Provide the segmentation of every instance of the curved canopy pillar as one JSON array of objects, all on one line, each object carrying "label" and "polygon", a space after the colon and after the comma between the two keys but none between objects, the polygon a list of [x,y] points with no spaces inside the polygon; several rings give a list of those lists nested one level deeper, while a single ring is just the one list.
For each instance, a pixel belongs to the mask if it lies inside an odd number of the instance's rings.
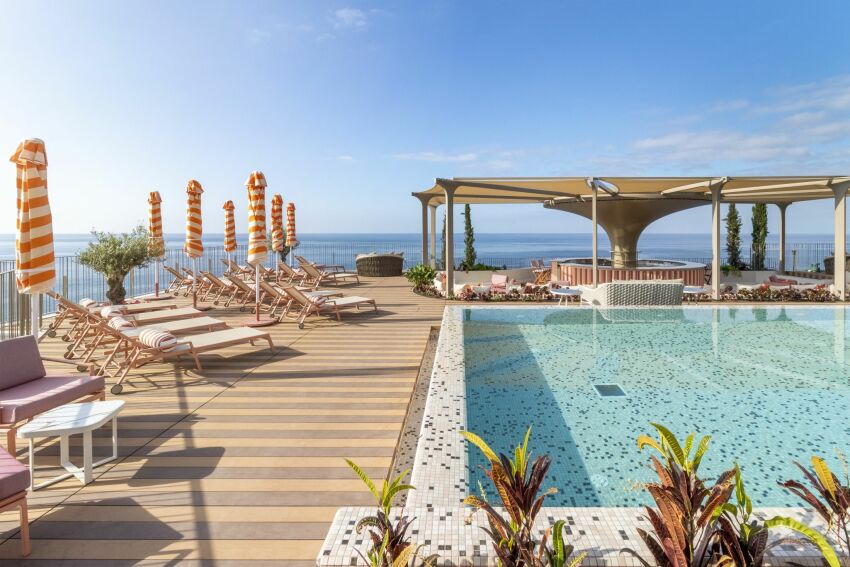
[{"label": "curved canopy pillar", "polygon": [[[614,268],[628,268],[635,267],[638,259],[638,241],[645,228],[655,221],[670,214],[698,206],[710,204],[710,200],[704,199],[667,198],[661,199],[646,199],[622,197],[600,198],[597,203],[597,220],[608,236],[612,249],[611,260]],[[573,213],[592,219],[591,201],[571,201],[547,203],[544,207]]]}]

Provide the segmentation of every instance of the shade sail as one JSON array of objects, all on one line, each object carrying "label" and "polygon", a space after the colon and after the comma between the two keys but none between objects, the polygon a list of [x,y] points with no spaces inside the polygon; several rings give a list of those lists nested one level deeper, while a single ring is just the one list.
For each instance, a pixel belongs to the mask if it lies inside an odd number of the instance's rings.
[{"label": "shade sail", "polygon": [[200,258],[203,254],[202,231],[201,202],[201,195],[203,191],[201,184],[197,181],[193,179],[188,182],[186,187],[187,197],[186,226],[186,237],[184,245],[184,252],[191,258]]},{"label": "shade sail", "polygon": [[268,256],[266,228],[265,195],[265,189],[267,185],[266,178],[262,172],[255,171],[250,174],[248,179],[245,183],[248,191],[249,207],[249,231],[248,254],[247,259],[248,263],[255,266],[261,264],[267,260]]},{"label": "shade sail", "polygon": [[619,190],[615,196],[602,191],[597,192],[600,199],[669,199],[684,198],[710,201],[712,187],[719,187],[723,202],[764,203],[779,203],[832,198],[834,185],[850,181],[850,176],[825,176],[681,177],[590,177],[468,178],[437,179],[433,187],[413,195],[429,200],[432,205],[445,203],[445,186],[454,188],[454,202],[460,204],[536,203],[582,201],[593,194],[587,179],[599,179],[615,186]]},{"label": "shade sail", "polygon": [[16,284],[19,293],[34,294],[49,291],[55,283],[55,266],[52,221],[47,189],[47,161],[44,141],[32,137],[21,142],[9,160],[17,165],[17,216],[16,263]]}]

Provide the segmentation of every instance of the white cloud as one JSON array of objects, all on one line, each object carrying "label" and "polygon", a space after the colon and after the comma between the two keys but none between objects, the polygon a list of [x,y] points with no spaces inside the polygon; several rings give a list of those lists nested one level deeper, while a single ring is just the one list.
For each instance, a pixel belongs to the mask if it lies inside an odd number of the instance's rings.
[{"label": "white cloud", "polygon": [[342,154],[335,157],[334,159],[339,161],[348,162],[353,162],[357,161],[355,157],[351,155],[346,154]]},{"label": "white cloud", "polygon": [[440,152],[427,151],[419,152],[397,154],[393,156],[395,159],[413,161],[444,162],[469,162],[477,160],[479,156],[477,153],[468,153],[452,154]]},{"label": "white cloud", "polygon": [[742,110],[750,106],[750,102],[745,99],[734,99],[732,100],[719,101],[709,106],[708,110],[712,112],[729,112],[738,110]]},{"label": "white cloud", "polygon": [[343,28],[362,28],[366,26],[368,22],[368,19],[366,13],[360,9],[347,7],[338,9],[333,12],[332,21],[333,27],[338,29]]},{"label": "white cloud", "polygon": [[269,31],[257,28],[252,28],[248,33],[248,38],[251,43],[262,43],[269,40],[272,35]]}]

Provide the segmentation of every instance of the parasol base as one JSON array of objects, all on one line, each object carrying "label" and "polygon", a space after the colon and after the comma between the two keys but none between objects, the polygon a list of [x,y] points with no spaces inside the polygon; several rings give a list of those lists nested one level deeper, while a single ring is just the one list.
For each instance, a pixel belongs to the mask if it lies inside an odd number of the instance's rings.
[{"label": "parasol base", "polygon": [[278,322],[278,319],[266,316],[261,315],[259,318],[253,317],[249,319],[246,319],[241,322],[241,326],[246,327],[260,327],[269,326],[274,324]]},{"label": "parasol base", "polygon": [[213,309],[213,307],[208,305],[198,305],[194,307],[194,308],[199,311],[208,311]]}]

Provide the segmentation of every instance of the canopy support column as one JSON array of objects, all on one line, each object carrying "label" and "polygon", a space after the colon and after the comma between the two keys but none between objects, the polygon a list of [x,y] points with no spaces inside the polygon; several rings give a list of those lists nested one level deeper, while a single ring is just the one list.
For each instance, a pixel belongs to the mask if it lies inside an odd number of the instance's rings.
[{"label": "canopy support column", "polygon": [[440,186],[444,189],[445,199],[446,228],[445,243],[446,250],[445,259],[446,265],[444,266],[446,278],[446,296],[451,298],[454,294],[454,246],[453,237],[454,233],[453,224],[453,211],[455,186],[442,180]]},{"label": "canopy support column", "polygon": [[846,197],[848,186],[845,182],[832,187],[834,195],[834,279],[835,292],[843,302],[846,298]]},{"label": "canopy support column", "polygon": [[790,203],[779,203],[778,206],[780,213],[779,247],[779,251],[778,268],[780,273],[786,273],[786,210],[789,204]]},{"label": "canopy support column", "polygon": [[437,213],[438,205],[429,205],[430,213],[430,265],[436,269],[437,263],[437,254],[436,237]]},{"label": "canopy support column", "polygon": [[422,231],[421,238],[421,264],[427,264],[429,256],[428,219],[428,204],[430,199],[422,197],[418,197],[421,203],[421,227]]},{"label": "canopy support column", "polygon": [[720,300],[720,223],[721,219],[720,208],[720,199],[722,184],[720,185],[714,185],[711,187],[712,207],[712,234],[711,238],[712,248],[712,255],[711,276],[712,300]]},{"label": "canopy support column", "polygon": [[592,287],[597,289],[598,283],[598,230],[597,207],[597,196],[598,190],[596,184],[592,182],[591,186],[592,192],[592,204],[591,208],[592,226]]}]

